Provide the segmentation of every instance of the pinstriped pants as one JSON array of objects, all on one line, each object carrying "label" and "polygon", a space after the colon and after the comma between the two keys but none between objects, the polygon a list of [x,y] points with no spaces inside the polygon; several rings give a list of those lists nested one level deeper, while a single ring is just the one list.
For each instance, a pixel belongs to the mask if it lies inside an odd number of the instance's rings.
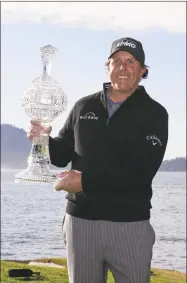
[{"label": "pinstriped pants", "polygon": [[115,283],[150,283],[150,271],[152,255],[152,250],[155,240],[155,233],[149,221],[149,220],[134,222],[125,222],[97,221],[87,220],[71,216],[66,214],[63,226],[63,235],[66,246],[69,282],[72,283],[106,283],[108,270],[109,268],[114,276]]}]

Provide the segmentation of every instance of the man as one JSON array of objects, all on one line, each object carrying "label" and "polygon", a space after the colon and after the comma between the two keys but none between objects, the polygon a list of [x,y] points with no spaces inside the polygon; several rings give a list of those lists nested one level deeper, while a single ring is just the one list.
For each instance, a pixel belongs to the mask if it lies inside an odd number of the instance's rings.
[{"label": "man", "polygon": [[[155,240],[155,233],[149,221],[150,217],[152,190],[152,181],[162,162],[166,148],[168,137],[168,114],[164,107],[150,97],[139,83],[142,78],[146,78],[148,70],[145,64],[145,55],[141,42],[131,38],[123,38],[113,42],[110,55],[107,64],[111,83],[104,83],[103,90],[83,98],[76,102],[64,126],[56,138],[49,137],[49,149],[52,164],[59,167],[65,167],[71,160],[72,164],[72,170],[63,172],[59,176],[63,178],[54,186],[58,190],[64,190],[68,192],[67,198],[68,200],[63,228],[66,236],[67,258],[69,277],[70,283],[106,283],[108,268],[112,273],[116,283],[150,283],[150,270],[152,255],[152,250]],[[42,131],[50,133],[51,128],[46,128],[36,121],[31,121],[31,129],[28,135],[31,139]]]}]

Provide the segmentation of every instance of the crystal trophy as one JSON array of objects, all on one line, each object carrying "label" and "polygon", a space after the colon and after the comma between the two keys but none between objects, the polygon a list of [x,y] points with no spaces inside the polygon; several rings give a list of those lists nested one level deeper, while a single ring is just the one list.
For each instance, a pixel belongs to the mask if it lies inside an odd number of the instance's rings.
[{"label": "crystal trophy", "polygon": [[[58,116],[66,109],[67,103],[66,97],[63,91],[57,81],[53,80],[51,76],[51,71],[52,61],[57,52],[57,48],[50,46],[52,45],[48,45],[40,48],[43,67],[43,72],[41,76],[34,79],[31,84],[25,92],[23,97],[22,104],[23,107],[28,116],[33,120],[37,120],[41,122],[42,125],[49,126],[52,121]],[[49,134],[43,134],[41,133],[39,137],[34,138],[32,142],[32,146],[30,154],[28,158],[28,165],[27,169],[15,175],[15,182],[18,183],[22,182],[31,183],[46,183],[53,184],[57,181],[57,177],[50,171],[49,138]]]}]

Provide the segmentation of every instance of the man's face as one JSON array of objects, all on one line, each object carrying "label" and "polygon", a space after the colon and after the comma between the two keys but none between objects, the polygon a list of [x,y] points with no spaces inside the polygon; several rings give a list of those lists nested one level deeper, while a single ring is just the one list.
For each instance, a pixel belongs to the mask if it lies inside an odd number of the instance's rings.
[{"label": "man's face", "polygon": [[109,74],[111,82],[112,85],[115,90],[122,93],[127,93],[135,89],[138,85],[140,79],[145,71],[146,67],[141,67],[140,63],[129,53],[125,51],[119,51],[114,54],[110,60],[109,67],[108,65]]}]

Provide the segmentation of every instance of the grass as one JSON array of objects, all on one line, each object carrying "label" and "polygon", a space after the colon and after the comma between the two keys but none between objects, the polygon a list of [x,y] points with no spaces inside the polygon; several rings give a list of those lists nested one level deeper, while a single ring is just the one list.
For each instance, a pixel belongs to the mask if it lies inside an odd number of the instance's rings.
[{"label": "grass", "polygon": [[[22,279],[12,278],[8,277],[8,270],[15,268],[28,268],[35,272],[41,272],[41,278],[37,280],[29,280],[30,283],[35,281],[43,283],[68,283],[67,265],[66,260],[67,259],[52,258],[50,259],[45,259],[33,260],[35,261],[47,263],[53,263],[64,266],[62,269],[53,267],[33,266],[28,265],[28,261],[21,262],[9,261],[1,260],[1,283],[8,283],[12,282],[16,283],[22,283],[26,280]],[[176,271],[168,270],[164,270],[152,268],[153,275],[151,277],[151,283],[186,283],[186,274]],[[109,272],[108,280],[107,283],[115,283],[111,273]],[[92,283],[91,281],[87,283]]]}]

